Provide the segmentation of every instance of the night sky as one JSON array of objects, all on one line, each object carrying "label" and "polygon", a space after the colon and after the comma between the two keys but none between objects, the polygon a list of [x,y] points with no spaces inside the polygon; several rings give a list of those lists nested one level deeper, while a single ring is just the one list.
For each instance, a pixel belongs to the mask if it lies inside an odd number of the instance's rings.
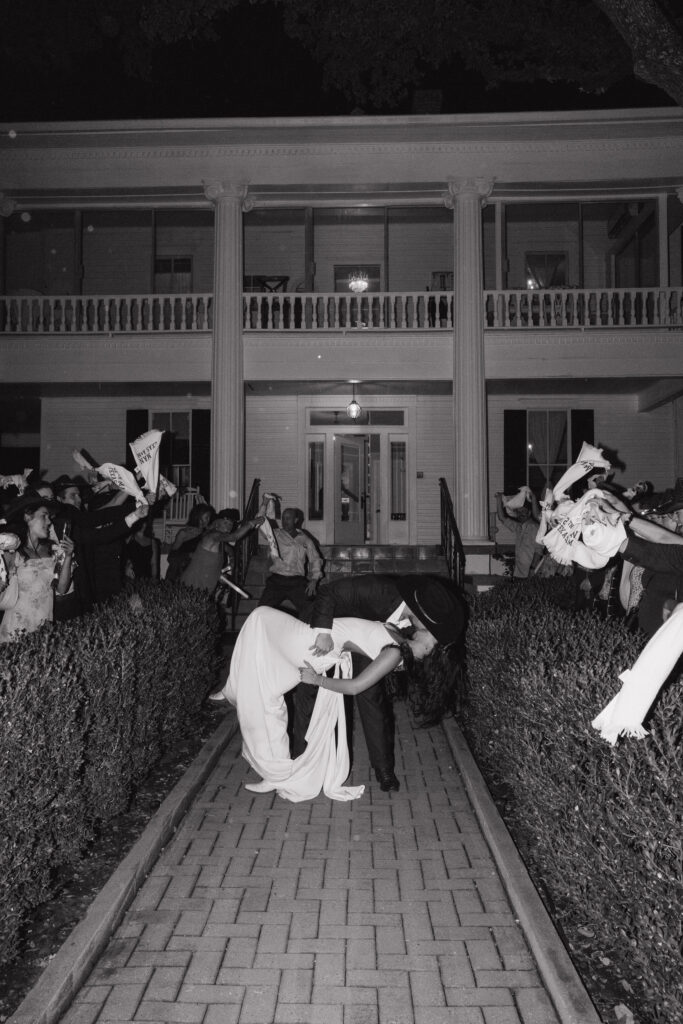
[{"label": "night sky", "polygon": [[620,107],[669,106],[674,102],[661,91],[632,79],[601,95],[591,95],[574,88],[542,82],[487,89],[481,76],[463,70],[458,63],[423,80],[423,90],[440,90],[441,106],[425,106],[426,93],[410,93],[391,107],[361,111],[341,93],[323,91],[322,72],[298,44],[285,37],[277,8],[250,4],[234,12],[219,25],[219,40],[212,42],[201,41],[178,44],[150,54],[147,80],[126,76],[115,41],[99,52],[76,57],[71,66],[56,69],[22,60],[20,41],[14,54],[17,60],[0,65],[0,119],[6,122],[30,120],[72,120],[130,118],[252,117],[312,115],[505,112],[529,110],[607,109]]}]

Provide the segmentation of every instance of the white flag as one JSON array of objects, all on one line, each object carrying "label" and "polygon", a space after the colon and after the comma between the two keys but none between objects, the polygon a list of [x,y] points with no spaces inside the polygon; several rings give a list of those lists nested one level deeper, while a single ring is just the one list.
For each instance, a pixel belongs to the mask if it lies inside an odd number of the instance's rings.
[{"label": "white flag", "polygon": [[159,496],[165,495],[171,498],[178,490],[177,486],[170,481],[162,474],[159,475]]},{"label": "white flag", "polygon": [[97,472],[102,476],[112,481],[116,488],[125,492],[135,498],[138,504],[147,503],[145,497],[134,476],[131,472],[123,467],[110,463],[103,463],[97,468]]},{"label": "white flag", "polygon": [[572,485],[594,469],[599,467],[607,472],[611,469],[611,464],[603,455],[602,449],[597,448],[583,441],[581,450],[575,463],[570,466],[554,487],[553,494],[556,501],[560,501]]},{"label": "white flag", "polygon": [[145,488],[151,493],[156,494],[159,484],[159,449],[163,432],[156,429],[152,429],[141,435],[129,444],[134,457],[138,472],[144,483]]}]

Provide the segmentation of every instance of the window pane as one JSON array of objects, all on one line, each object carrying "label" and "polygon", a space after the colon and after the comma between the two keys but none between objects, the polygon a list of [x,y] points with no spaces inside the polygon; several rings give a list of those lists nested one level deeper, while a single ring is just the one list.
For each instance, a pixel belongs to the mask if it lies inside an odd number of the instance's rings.
[{"label": "window pane", "polygon": [[308,448],[308,508],[307,519],[312,520],[322,520],[324,503],[324,441],[310,441]]},{"label": "window pane", "polygon": [[406,443],[392,441],[390,445],[391,477],[391,520],[406,520],[407,501],[406,474]]},{"label": "window pane", "polygon": [[153,429],[157,429],[161,431],[169,431],[171,426],[171,414],[166,412],[152,412],[151,425]]}]

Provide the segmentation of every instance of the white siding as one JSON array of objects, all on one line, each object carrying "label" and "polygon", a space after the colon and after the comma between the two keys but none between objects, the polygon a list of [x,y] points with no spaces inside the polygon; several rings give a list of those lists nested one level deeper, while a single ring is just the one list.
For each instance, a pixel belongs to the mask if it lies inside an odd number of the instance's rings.
[{"label": "white siding", "polygon": [[388,291],[423,291],[431,288],[431,276],[433,272],[453,272],[453,214],[449,211],[435,211],[424,210],[413,212],[412,216],[406,211],[389,211],[388,230]]},{"label": "white siding", "polygon": [[156,253],[157,257],[170,256],[190,257],[192,261],[192,292],[209,293],[213,291],[214,238],[212,214],[199,216],[196,212],[186,214],[184,220],[181,214],[173,214],[178,223],[165,223],[163,214],[158,214],[156,245]]},{"label": "white siding", "polygon": [[334,265],[380,265],[380,291],[384,277],[384,224],[383,211],[370,211],[349,209],[337,211],[316,211],[315,228],[315,249],[314,256],[316,267],[315,290],[321,292],[334,292]]},{"label": "white siding", "polygon": [[424,476],[417,479],[417,543],[422,544],[438,544],[440,540],[440,508],[439,477],[445,477],[454,500],[453,475],[454,456],[453,449],[453,399],[449,396],[418,396],[416,415],[417,424],[416,439],[416,471]]},{"label": "white siding", "polygon": [[297,437],[298,404],[296,396],[248,396],[246,403],[246,429],[245,490],[247,495],[255,478],[261,478],[261,492],[275,492],[281,496],[283,507],[292,506],[304,507],[304,497],[298,490],[300,452]]},{"label": "white siding", "polygon": [[130,397],[66,397],[42,399],[41,422],[41,469],[50,481],[63,473],[75,477],[81,472],[71,456],[72,449],[84,447],[100,462],[110,461],[120,465],[126,464],[126,410],[131,409],[150,409],[160,411],[172,411],[208,407],[209,399],[148,396]]},{"label": "white siding", "polygon": [[304,222],[269,223],[246,215],[244,223],[244,276],[254,275],[269,276],[288,276],[287,291],[294,291],[299,287],[303,290],[305,272],[304,229]]}]

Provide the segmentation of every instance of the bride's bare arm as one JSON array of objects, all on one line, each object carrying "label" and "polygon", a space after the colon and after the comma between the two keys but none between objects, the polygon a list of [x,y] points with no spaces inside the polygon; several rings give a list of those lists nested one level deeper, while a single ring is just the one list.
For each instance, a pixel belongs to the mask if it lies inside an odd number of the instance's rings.
[{"label": "bride's bare arm", "polygon": [[318,686],[341,694],[354,696],[370,688],[395,669],[401,660],[401,654],[398,648],[392,646],[383,649],[380,653],[358,676],[348,679],[335,679],[317,674],[307,661],[301,672],[301,678],[303,682]]}]

